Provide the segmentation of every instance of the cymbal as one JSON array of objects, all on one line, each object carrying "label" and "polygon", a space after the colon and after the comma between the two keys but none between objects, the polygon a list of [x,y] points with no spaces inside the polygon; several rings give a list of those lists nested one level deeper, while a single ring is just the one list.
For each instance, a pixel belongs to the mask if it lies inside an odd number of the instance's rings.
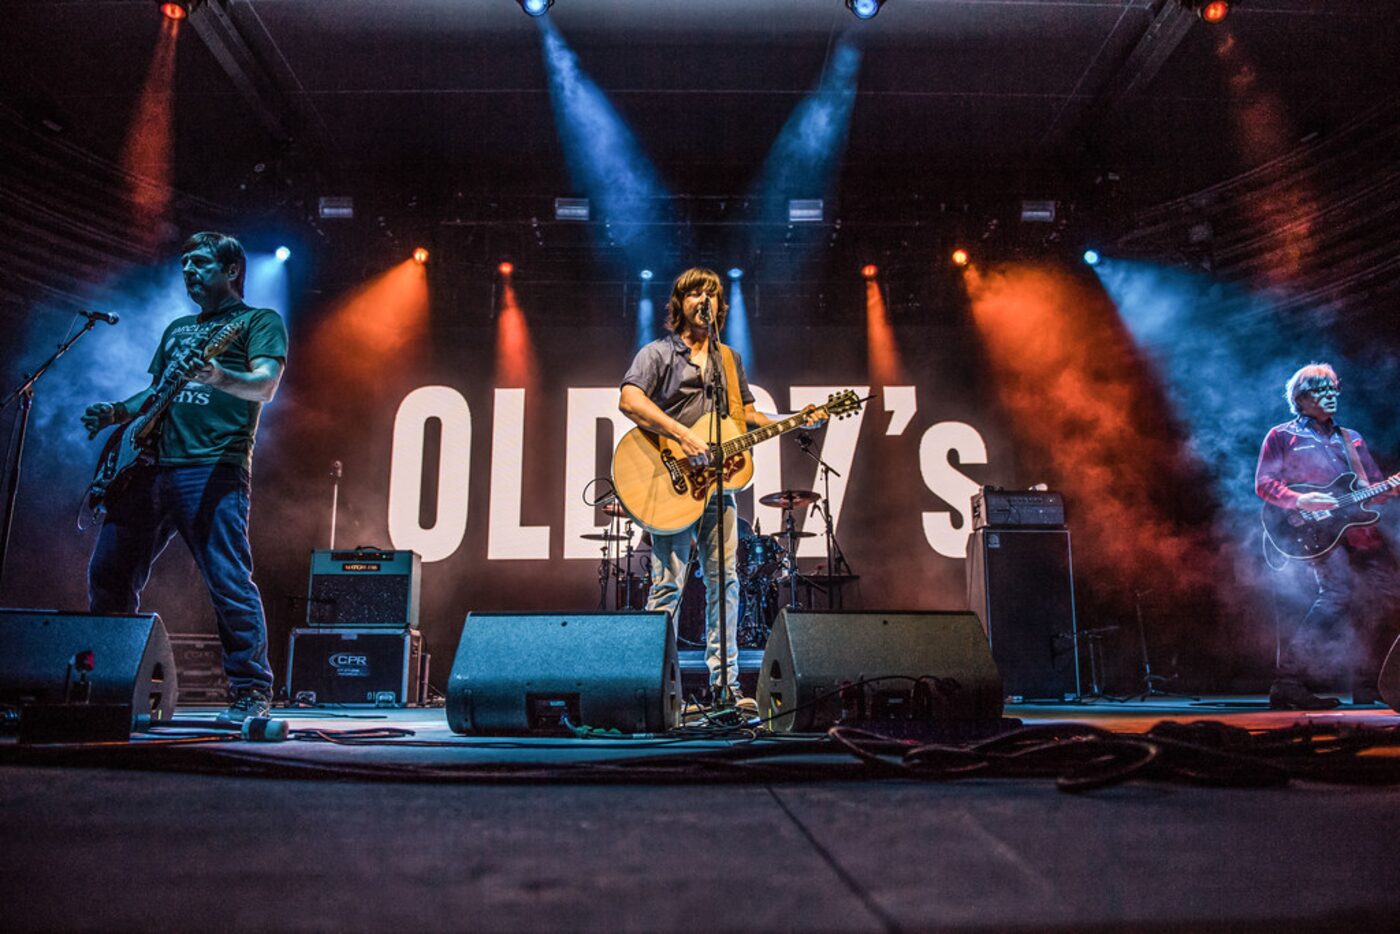
[{"label": "cymbal", "polygon": [[628,518],[628,514],[619,502],[610,502],[603,505],[601,509],[604,514],[615,517]]},{"label": "cymbal", "polygon": [[783,532],[777,533],[774,537],[781,539],[788,538],[790,534],[792,538],[806,538],[817,537],[819,533],[803,531],[796,531],[791,533]]},{"label": "cymbal", "polygon": [[610,542],[617,541],[626,541],[628,536],[603,532],[605,533],[586,533],[579,536],[583,540]]},{"label": "cymbal", "polygon": [[786,490],[762,496],[759,500],[761,504],[786,510],[799,506],[815,504],[821,499],[820,495],[813,491],[801,490]]}]

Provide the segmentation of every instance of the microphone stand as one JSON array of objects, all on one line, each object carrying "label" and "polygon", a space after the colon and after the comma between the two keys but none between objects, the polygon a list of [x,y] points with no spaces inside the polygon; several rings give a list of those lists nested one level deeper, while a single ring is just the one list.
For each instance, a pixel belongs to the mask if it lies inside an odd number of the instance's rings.
[{"label": "microphone stand", "polygon": [[338,506],[338,489],[343,471],[342,461],[337,460],[332,462],[330,474],[332,481],[332,496],[330,520],[329,549],[334,551],[336,535]]},{"label": "microphone stand", "polygon": [[[824,521],[826,553],[826,582],[828,610],[834,609],[835,584],[834,579],[836,557],[839,551],[835,539],[833,523],[830,508],[831,498],[829,481],[832,474],[840,478],[841,474],[829,465],[818,455],[811,450],[812,441],[809,435],[798,433],[797,439],[801,452],[817,463],[822,473],[823,483],[823,502],[813,507],[821,510]],[[840,559],[844,563],[844,555]]]},{"label": "microphone stand", "polygon": [[716,482],[714,492],[719,548],[717,594],[719,601],[718,623],[721,652],[720,679],[717,703],[729,703],[733,696],[732,687],[729,682],[729,655],[728,636],[726,544],[724,530],[724,475],[725,457],[723,449],[722,417],[729,412],[722,357],[722,346],[719,341],[713,312],[704,316],[708,329],[708,362],[710,379],[706,391],[712,401],[711,420],[711,439]]},{"label": "microphone stand", "polygon": [[18,402],[18,410],[11,453],[5,468],[7,488],[3,517],[0,521],[0,587],[3,587],[4,576],[22,469],[22,461],[29,419],[34,397],[34,387],[47,370],[81,338],[95,326],[96,319],[88,318],[82,328],[57,348],[55,352],[32,373],[26,376],[23,383],[6,397],[0,405],[0,411],[9,407],[11,403]]}]

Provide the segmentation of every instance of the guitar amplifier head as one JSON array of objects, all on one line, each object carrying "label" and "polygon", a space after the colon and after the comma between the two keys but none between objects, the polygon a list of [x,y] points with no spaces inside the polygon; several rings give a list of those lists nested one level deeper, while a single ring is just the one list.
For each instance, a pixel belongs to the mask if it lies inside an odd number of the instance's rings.
[{"label": "guitar amplifier head", "polygon": [[421,558],[416,552],[386,550],[374,548],[359,548],[352,550],[315,550],[312,556],[307,602],[307,626],[314,628],[339,627],[368,627],[415,630],[419,624],[421,581]]},{"label": "guitar amplifier head", "polygon": [[1062,495],[1058,492],[1032,490],[1014,491],[984,486],[972,499],[973,528],[1063,528],[1065,524],[1065,509]]}]

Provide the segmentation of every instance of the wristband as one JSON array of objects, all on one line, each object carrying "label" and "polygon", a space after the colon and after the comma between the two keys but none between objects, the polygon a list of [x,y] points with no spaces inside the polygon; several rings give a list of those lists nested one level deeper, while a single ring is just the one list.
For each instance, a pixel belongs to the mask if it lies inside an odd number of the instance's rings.
[{"label": "wristband", "polygon": [[124,423],[130,420],[131,416],[124,402],[119,401],[112,403],[113,411],[113,422],[116,424]]}]

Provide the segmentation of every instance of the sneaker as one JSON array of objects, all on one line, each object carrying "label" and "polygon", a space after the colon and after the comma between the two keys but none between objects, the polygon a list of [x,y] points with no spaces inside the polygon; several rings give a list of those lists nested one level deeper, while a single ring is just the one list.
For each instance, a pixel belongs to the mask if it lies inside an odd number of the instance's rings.
[{"label": "sneaker", "polygon": [[270,712],[270,698],[263,690],[255,689],[240,689],[233,698],[228,708],[218,715],[217,721],[229,723],[242,723],[248,719],[258,717],[267,717]]},{"label": "sneaker", "polygon": [[[728,698],[715,697],[715,709],[733,708],[745,716],[758,716],[758,706],[756,700],[746,696],[740,689],[734,688],[730,690]],[[712,692],[717,695],[719,691]]]},{"label": "sneaker", "polygon": [[1338,698],[1315,695],[1297,680],[1278,680],[1273,683],[1269,693],[1269,707],[1278,710],[1328,710],[1338,707],[1341,702]]}]

